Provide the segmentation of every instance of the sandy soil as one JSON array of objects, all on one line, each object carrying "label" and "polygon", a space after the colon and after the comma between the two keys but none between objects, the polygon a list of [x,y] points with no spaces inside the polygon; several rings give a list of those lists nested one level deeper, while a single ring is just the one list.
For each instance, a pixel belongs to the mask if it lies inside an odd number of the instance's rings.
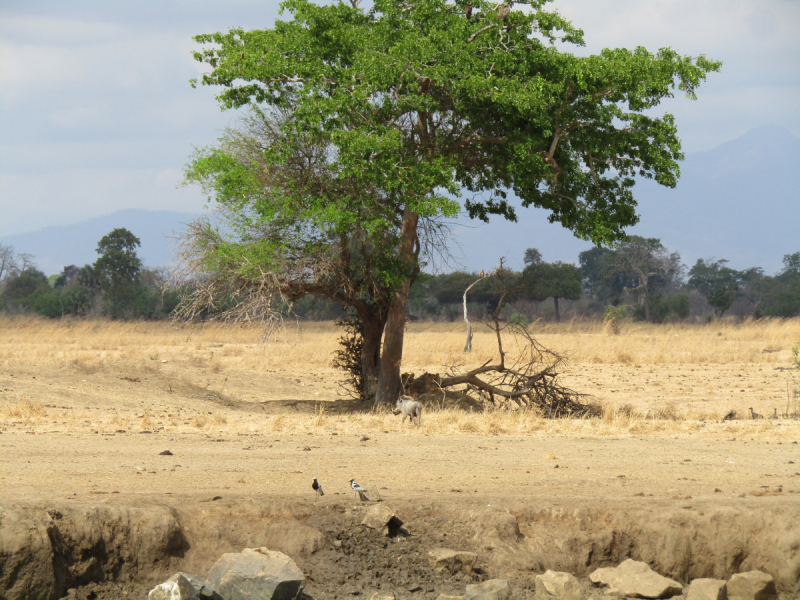
[{"label": "sandy soil", "polygon": [[[439,593],[463,591],[464,580],[443,580],[426,573],[424,554],[432,543],[479,547],[470,517],[488,509],[515,515],[523,535],[543,545],[556,538],[536,538],[534,509],[594,510],[602,506],[615,515],[638,514],[641,524],[653,518],[701,520],[714,511],[740,515],[779,514],[782,509],[800,515],[800,424],[793,418],[747,419],[749,406],[766,417],[787,412],[788,366],[766,362],[698,363],[648,363],[624,356],[613,364],[572,363],[563,382],[608,407],[628,405],[637,416],[611,411],[606,419],[562,423],[443,407],[430,403],[420,428],[401,425],[399,418],[385,413],[374,415],[338,396],[340,373],[316,363],[309,368],[296,361],[256,369],[217,362],[223,348],[231,360],[266,351],[251,344],[194,342],[191,350],[138,350],[140,358],[110,357],[102,344],[93,350],[99,359],[16,359],[13,348],[0,369],[3,410],[0,421],[0,500],[3,506],[56,507],[62,512],[92,510],[96,507],[170,506],[196,516],[214,507],[247,529],[246,511],[254,504],[300,519],[323,531],[328,541],[370,536],[359,528],[348,480],[378,486],[385,502],[401,514],[417,537],[409,541],[413,565],[399,572],[392,588],[399,598],[434,597]],[[301,561],[304,569],[326,574],[310,586],[316,598],[343,597],[355,590],[378,591],[384,562],[397,559],[397,547],[375,538],[355,563],[333,546]],[[152,582],[139,575],[127,582],[88,584],[73,592],[74,597],[101,598],[141,597]],[[176,564],[202,574],[222,551],[259,540],[242,533]],[[576,563],[578,571],[634,554],[646,555],[645,545],[620,545],[613,553]],[[531,564],[514,575],[521,589],[532,589]],[[441,370],[418,352],[410,371]],[[718,569],[758,568],[758,560],[742,558]],[[476,580],[503,573],[490,560],[475,575]],[[313,475],[322,482],[327,495],[316,503],[310,486]],[[364,568],[375,572],[360,585],[347,576]],[[672,569],[685,577],[697,572],[686,566]],[[721,416],[737,410],[738,420],[721,422]],[[797,547],[791,565],[800,564]],[[415,593],[415,578],[424,585]]]}]

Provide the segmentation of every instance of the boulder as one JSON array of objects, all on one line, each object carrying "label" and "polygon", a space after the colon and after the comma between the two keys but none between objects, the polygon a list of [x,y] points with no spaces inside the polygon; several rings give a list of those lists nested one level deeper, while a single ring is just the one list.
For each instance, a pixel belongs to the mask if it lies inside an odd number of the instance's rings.
[{"label": "boulder", "polygon": [[773,577],[767,574],[757,570],[733,575],[727,582],[726,587],[728,600],[771,600],[777,598],[777,592]]},{"label": "boulder", "polygon": [[362,502],[381,502],[382,500],[377,485],[366,484],[361,486],[365,491],[359,493],[359,497]]},{"label": "boulder", "polygon": [[679,582],[662,576],[655,572],[645,563],[628,559],[615,568],[601,568],[594,571],[590,576],[590,580],[596,585],[610,586],[606,593],[610,595],[639,598],[666,598],[681,594],[683,587]]},{"label": "boulder", "polygon": [[686,600],[727,600],[726,585],[726,581],[717,579],[705,578],[700,578],[692,580],[686,591]]},{"label": "boulder", "polygon": [[428,559],[431,566],[436,572],[446,572],[452,574],[458,571],[461,571],[468,574],[471,573],[477,559],[477,554],[472,552],[464,551],[459,551],[443,548],[432,549],[428,554]]},{"label": "boulder", "polygon": [[158,585],[149,592],[148,596],[148,600],[223,600],[222,596],[214,590],[209,582],[197,576],[191,574],[179,572],[174,575],[164,582]]},{"label": "boulder", "polygon": [[391,536],[396,534],[399,530],[403,523],[390,508],[383,504],[376,504],[365,511],[361,524],[369,528],[380,531],[386,528]]},{"label": "boulder", "polygon": [[583,600],[584,596],[577,578],[570,573],[548,570],[544,574],[535,576],[535,593],[537,600]]},{"label": "boulder", "polygon": [[299,596],[305,581],[304,575],[291,558],[284,554],[263,547],[246,549],[239,553],[226,553],[214,564],[209,572],[207,579],[226,600],[293,600]]},{"label": "boulder", "polygon": [[266,547],[282,552],[294,558],[301,557],[307,557],[324,547],[325,543],[324,535],[318,530],[312,527],[305,525],[294,519],[289,519],[266,526],[263,542]]},{"label": "boulder", "polygon": [[467,585],[464,600],[512,600],[512,594],[511,589],[507,581],[498,579],[492,579],[479,584],[475,584]]}]

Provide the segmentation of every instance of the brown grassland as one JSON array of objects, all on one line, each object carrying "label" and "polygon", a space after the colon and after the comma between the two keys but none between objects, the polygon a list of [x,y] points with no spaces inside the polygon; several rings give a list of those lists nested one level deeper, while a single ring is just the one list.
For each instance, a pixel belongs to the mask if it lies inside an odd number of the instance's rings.
[{"label": "brown grassland", "polygon": [[[62,587],[79,587],[75,599],[119,600],[140,596],[178,570],[205,574],[221,553],[272,544],[264,529],[297,519],[325,533],[326,547],[301,562],[312,598],[333,599],[391,591],[398,600],[464,592],[465,583],[489,577],[509,578],[522,598],[533,598],[533,576],[548,567],[586,577],[594,568],[614,565],[629,557],[647,561],[658,572],[687,582],[696,577],[728,577],[738,570],[764,570],[775,577],[782,600],[796,597],[800,560],[797,549],[800,497],[800,420],[796,417],[800,377],[792,351],[800,341],[800,321],[716,322],[707,325],[623,323],[618,336],[598,322],[536,323],[531,328],[542,345],[570,357],[561,382],[603,407],[599,418],[548,419],[534,411],[488,409],[456,393],[428,395],[420,428],[403,423],[386,409],[376,411],[341,396],[342,373],[329,366],[339,333],[331,323],[288,324],[262,342],[260,328],[0,317],[0,509],[17,516],[4,522],[20,524],[17,548],[24,548],[36,517],[57,525],[72,545],[63,550],[73,563]],[[494,357],[496,342],[489,330],[475,332],[472,354],[464,354],[464,324],[411,323],[408,327],[403,371],[419,373],[475,367]],[[361,509],[348,484],[351,478],[376,490],[407,525],[412,536],[389,541],[361,532]],[[435,544],[477,551],[480,569],[464,580],[437,575],[427,566],[427,553]],[[163,519],[176,523],[188,547],[153,554]],[[117,579],[80,575],[125,563]],[[311,488],[311,477],[318,477],[327,493],[318,499]],[[43,573],[55,563],[49,551],[41,553]],[[362,535],[352,548],[331,543]],[[764,418],[751,419],[750,407]]]},{"label": "brown grassland", "polygon": [[[26,317],[0,318],[0,429],[22,431],[104,432],[150,430],[169,432],[365,432],[400,428],[398,420],[387,411],[376,412],[341,399],[342,374],[329,366],[340,332],[330,323],[288,323],[261,341],[261,328],[231,328],[219,324],[185,325],[157,322],[55,321]],[[570,357],[561,383],[588,395],[603,408],[603,418],[548,420],[531,411],[466,410],[455,406],[449,397],[429,402],[422,427],[406,434],[513,434],[729,436],[737,433],[761,440],[796,440],[800,435],[797,413],[798,370],[794,369],[792,349],[800,342],[800,319],[658,325],[626,322],[617,336],[601,323],[576,320],[560,324],[535,323],[532,328],[540,343]],[[496,346],[492,331],[476,331],[472,354],[463,353],[464,324],[410,323],[407,332],[403,371],[444,373],[454,365],[474,367],[495,356]],[[723,416],[735,409],[736,420],[722,422]],[[752,421],[749,408],[766,418]]]}]

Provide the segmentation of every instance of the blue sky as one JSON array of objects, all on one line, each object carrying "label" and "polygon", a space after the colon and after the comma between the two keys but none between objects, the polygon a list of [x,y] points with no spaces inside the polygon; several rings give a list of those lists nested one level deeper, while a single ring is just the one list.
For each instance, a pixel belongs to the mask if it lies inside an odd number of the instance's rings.
[{"label": "blue sky", "polygon": [[[191,59],[192,35],[239,26],[250,29],[270,26],[279,11],[277,2],[243,0],[220,2],[189,0],[20,1],[6,0],[0,4],[0,237],[53,225],[70,223],[128,208],[201,212],[204,203],[197,189],[175,189],[193,146],[211,144],[225,126],[233,123],[236,115],[219,111],[211,89],[191,89],[187,81],[199,74],[202,66]],[[686,152],[706,151],[761,125],[775,124],[800,136],[800,2],[776,0],[558,0],[551,5],[586,32],[587,47],[576,52],[593,53],[604,47],[671,47],[685,54],[707,56],[725,61],[722,73],[713,75],[700,89],[697,103],[678,97],[663,107],[676,116]]]}]

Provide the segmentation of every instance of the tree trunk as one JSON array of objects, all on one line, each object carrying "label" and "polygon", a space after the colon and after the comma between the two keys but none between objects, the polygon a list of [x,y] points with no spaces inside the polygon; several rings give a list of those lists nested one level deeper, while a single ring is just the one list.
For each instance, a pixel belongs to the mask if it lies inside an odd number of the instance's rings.
[{"label": "tree trunk", "polygon": [[396,290],[390,302],[385,332],[375,404],[377,406],[382,403],[393,404],[398,397],[400,384],[400,369],[402,356],[405,326],[405,314],[409,290],[415,271],[418,267],[414,251],[417,235],[418,214],[412,211],[407,205],[404,210],[398,255],[400,262],[408,271],[405,282]]},{"label": "tree trunk", "polygon": [[559,298],[554,296],[555,317],[556,321],[556,322],[560,322],[559,300]]},{"label": "tree trunk", "polygon": [[380,364],[380,357],[381,341],[385,325],[385,320],[378,315],[374,315],[370,314],[366,319],[362,316],[363,330],[363,343],[361,361],[362,366],[363,382],[362,397],[366,399],[372,399],[376,393]]}]

